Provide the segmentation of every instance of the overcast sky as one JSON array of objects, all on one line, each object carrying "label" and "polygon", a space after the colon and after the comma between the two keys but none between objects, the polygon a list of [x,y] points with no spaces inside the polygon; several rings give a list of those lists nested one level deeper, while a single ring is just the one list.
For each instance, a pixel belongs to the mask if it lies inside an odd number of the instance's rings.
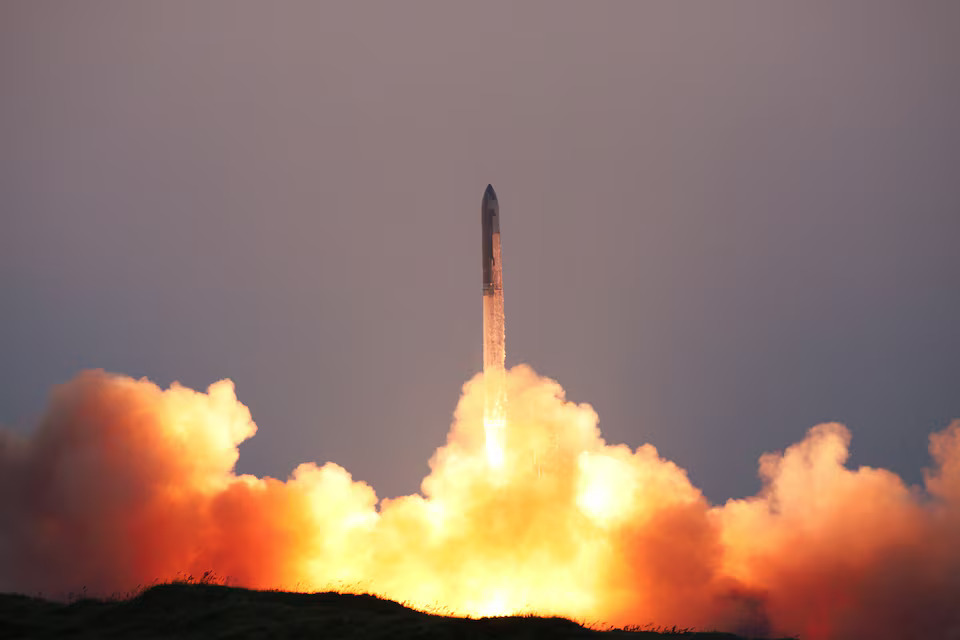
[{"label": "overcast sky", "polygon": [[915,483],[927,462],[926,435],[960,416],[960,2],[656,2],[43,2],[2,0],[0,15],[0,422],[25,433],[36,423],[52,386],[89,367],[201,388],[229,376],[261,429],[241,450],[240,471],[284,477],[301,461],[335,461],[388,497],[417,491],[433,449],[444,442],[461,385],[481,367],[480,197],[490,181],[501,202],[508,366],[524,362],[564,385],[571,400],[594,405],[606,441],[637,446],[649,442],[682,467],[713,502],[757,491],[756,458],[795,442],[816,422],[840,420],[853,430],[853,463],[888,467]]}]

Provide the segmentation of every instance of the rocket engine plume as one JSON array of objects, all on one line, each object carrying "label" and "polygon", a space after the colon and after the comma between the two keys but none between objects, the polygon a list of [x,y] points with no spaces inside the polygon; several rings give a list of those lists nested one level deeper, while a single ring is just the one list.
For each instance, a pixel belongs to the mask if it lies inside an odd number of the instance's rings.
[{"label": "rocket engine plume", "polygon": [[485,438],[488,464],[495,468],[503,467],[506,447],[505,331],[502,265],[498,199],[492,185],[488,184],[483,196],[481,210],[483,294],[483,365],[485,392],[484,421]]},{"label": "rocket engine plume", "polygon": [[240,443],[257,432],[249,412],[237,399],[231,382],[219,381],[202,394],[175,384],[166,391],[147,381],[89,370],[53,390],[49,408],[34,431],[23,438],[0,428],[0,590],[65,596],[84,587],[91,596],[127,593],[141,585],[212,571],[232,584],[254,588],[368,591],[424,609],[462,615],[532,613],[570,617],[598,625],[658,625],[727,630],[751,636],[799,636],[806,640],[956,638],[960,622],[960,420],[930,439],[933,467],[926,473],[925,488],[908,487],[891,471],[845,467],[850,433],[838,423],[815,426],[802,442],[760,459],[763,489],[755,496],[711,507],[678,466],[660,457],[653,446],[606,445],[600,435],[593,409],[566,401],[561,386],[522,364],[504,373],[512,423],[508,456],[528,455],[556,437],[558,452],[550,473],[533,483],[530,465],[506,464],[491,478],[485,443],[486,382],[481,374],[465,384],[447,443],[434,454],[420,494],[379,501],[372,489],[335,464],[301,464],[286,481],[234,473]]}]

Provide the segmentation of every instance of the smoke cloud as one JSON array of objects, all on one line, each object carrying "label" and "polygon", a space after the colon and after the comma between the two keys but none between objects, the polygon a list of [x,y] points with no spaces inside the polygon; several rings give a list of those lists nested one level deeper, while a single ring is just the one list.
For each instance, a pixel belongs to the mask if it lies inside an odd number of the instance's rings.
[{"label": "smoke cloud", "polygon": [[233,584],[259,588],[370,591],[426,609],[473,615],[531,612],[562,615],[597,624],[658,624],[821,639],[846,638],[953,638],[960,627],[960,421],[929,438],[933,465],[926,473],[924,488],[906,486],[897,475],[881,469],[845,467],[851,435],[841,424],[813,426],[803,441],[760,459],[761,493],[713,507],[680,469],[648,444],[635,449],[603,442],[591,406],[566,402],[561,385],[520,365],[507,372],[508,422],[504,467],[492,473],[485,456],[483,375],[466,382],[447,443],[434,454],[420,494],[380,500],[371,488],[334,463],[299,465],[286,481],[235,474],[239,444],[257,432],[248,409],[237,400],[231,381],[216,382],[203,394],[175,384],[165,390],[149,382],[91,370],[54,389],[45,416],[27,438],[0,429],[0,590],[57,595],[85,588],[91,594],[126,593],[140,585],[213,571]]}]

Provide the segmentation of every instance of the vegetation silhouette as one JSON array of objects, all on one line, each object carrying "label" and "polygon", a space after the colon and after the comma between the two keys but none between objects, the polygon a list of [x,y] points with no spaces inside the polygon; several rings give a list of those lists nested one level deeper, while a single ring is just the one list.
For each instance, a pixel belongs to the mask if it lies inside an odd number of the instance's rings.
[{"label": "vegetation silhouette", "polygon": [[566,618],[544,618],[531,615],[470,619],[420,612],[377,596],[329,592],[312,594],[280,591],[259,591],[224,585],[223,579],[209,572],[199,577],[185,576],[183,580],[151,586],[129,597],[95,599],[83,597],[66,603],[18,594],[0,594],[0,637],[10,640],[21,638],[140,638],[144,639],[215,638],[287,638],[318,637],[344,639],[390,638],[394,639],[461,638],[549,638],[553,639],[614,638],[709,640],[745,640],[740,636],[719,632],[699,632],[687,629],[649,627],[624,629],[592,630]]}]

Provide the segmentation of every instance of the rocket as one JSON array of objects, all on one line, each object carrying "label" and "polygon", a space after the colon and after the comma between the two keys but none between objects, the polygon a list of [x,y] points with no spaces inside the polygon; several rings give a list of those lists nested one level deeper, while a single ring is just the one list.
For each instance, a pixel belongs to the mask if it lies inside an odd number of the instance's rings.
[{"label": "rocket", "polygon": [[495,243],[499,254],[499,237],[500,233],[499,220],[499,205],[497,197],[492,185],[488,184],[484,193],[481,208],[482,218],[481,222],[482,230],[482,253],[483,295],[489,295],[497,288],[502,289],[502,271],[498,262],[494,256],[494,247]]},{"label": "rocket", "polygon": [[505,340],[499,205],[497,197],[492,185],[488,185],[483,196],[481,208],[483,299],[483,367],[485,386],[484,424],[488,462],[494,469],[504,464],[506,427]]},{"label": "rocket", "polygon": [[487,184],[487,190],[483,192],[483,202],[480,208],[480,227],[483,234],[481,239],[483,246],[483,295],[488,295],[494,292],[503,290],[503,271],[500,267],[500,204],[497,200],[497,192],[493,190],[493,184]]},{"label": "rocket", "polygon": [[483,196],[481,210],[483,295],[484,301],[484,348],[483,353],[484,370],[487,374],[494,368],[503,369],[505,363],[502,271],[501,254],[499,201],[492,185],[488,184]]}]

